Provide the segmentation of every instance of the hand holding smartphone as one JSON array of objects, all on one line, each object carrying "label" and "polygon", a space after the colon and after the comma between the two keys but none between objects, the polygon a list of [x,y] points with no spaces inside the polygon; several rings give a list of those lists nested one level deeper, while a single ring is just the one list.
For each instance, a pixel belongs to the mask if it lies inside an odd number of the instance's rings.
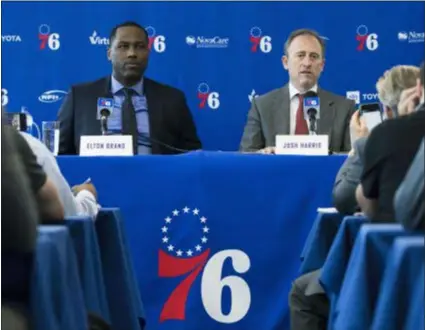
[{"label": "hand holding smartphone", "polygon": [[383,120],[382,114],[381,107],[379,103],[371,103],[367,104],[362,104],[360,107],[360,116],[364,119],[369,132],[375,127],[380,124]]}]

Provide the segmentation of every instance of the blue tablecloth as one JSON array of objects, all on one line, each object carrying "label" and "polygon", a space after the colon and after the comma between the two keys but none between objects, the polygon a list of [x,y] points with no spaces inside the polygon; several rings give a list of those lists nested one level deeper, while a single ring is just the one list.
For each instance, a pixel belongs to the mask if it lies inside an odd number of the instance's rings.
[{"label": "blue tablecloth", "polygon": [[87,314],[78,272],[78,268],[75,254],[68,229],[63,226],[41,226],[38,230],[38,235],[35,260],[34,276],[32,282],[31,303],[32,307],[33,325],[35,330],[87,330]]},{"label": "blue tablecloth", "polygon": [[335,308],[340,294],[340,292],[350,257],[358,232],[363,224],[364,224],[370,221],[364,217],[358,216],[348,216],[345,217],[335,238],[321,272],[319,280],[325,291],[330,301],[330,312],[329,316],[328,329],[333,329],[334,315]]},{"label": "blue tablecloth", "polygon": [[77,257],[80,279],[83,290],[86,307],[88,312],[94,313],[103,318],[106,322],[110,323],[109,311],[106,298],[105,287],[98,241],[94,225],[93,219],[89,217],[68,217],[65,222],[70,232]]},{"label": "blue tablecloth", "polygon": [[348,265],[334,315],[335,319],[335,329],[360,330],[365,329],[369,329],[372,322],[375,306],[385,267],[388,254],[394,241],[397,237],[408,236],[412,234],[405,231],[400,224],[365,224],[361,228],[356,240]]},{"label": "blue tablecloth", "polygon": [[410,293],[410,297],[412,297],[412,301],[410,303],[410,309],[406,317],[405,328],[403,328],[409,330],[418,329],[425,329],[424,310],[425,303],[424,302],[425,291],[424,287],[425,283],[425,267],[422,266],[418,274],[414,287]]},{"label": "blue tablecloth", "polygon": [[315,217],[317,208],[332,206],[331,193],[336,174],[345,159],[344,156],[305,157],[301,156],[274,156],[217,152],[195,152],[176,156],[100,157],[58,157],[60,166],[65,176],[71,184],[80,183],[90,176],[96,186],[102,206],[117,207],[121,209],[143,303],[146,311],[147,329],[197,330],[220,329],[288,329],[288,295],[292,282],[299,274],[300,254]]},{"label": "blue tablecloth", "polygon": [[105,281],[112,326],[113,330],[143,330],[145,322],[145,316],[138,287],[135,278],[134,271],[124,230],[120,213],[118,209],[101,209],[96,220],[96,230],[98,237],[100,248],[102,261],[102,265]]},{"label": "blue tablecloth", "polygon": [[396,238],[391,250],[387,257],[384,276],[380,288],[378,300],[376,304],[375,314],[371,329],[374,330],[399,330],[397,329],[411,330],[424,329],[424,256],[425,252],[424,237],[404,237]]},{"label": "blue tablecloth", "polygon": [[300,269],[300,274],[304,274],[318,269],[322,267],[325,261],[343,219],[343,215],[339,213],[323,213],[319,212],[308,236],[301,257],[302,263]]}]

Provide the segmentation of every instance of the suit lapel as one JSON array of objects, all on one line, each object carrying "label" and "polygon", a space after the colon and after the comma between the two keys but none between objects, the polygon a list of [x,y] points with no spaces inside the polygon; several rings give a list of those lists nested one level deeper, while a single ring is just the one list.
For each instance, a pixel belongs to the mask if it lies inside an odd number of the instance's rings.
[{"label": "suit lapel", "polygon": [[320,118],[317,122],[317,130],[318,134],[322,134],[329,135],[332,128],[332,124],[335,112],[334,101],[328,97],[327,93],[319,88],[318,91],[318,95],[320,99]]},{"label": "suit lapel", "polygon": [[107,76],[109,77],[106,77],[103,83],[103,85],[98,97],[109,98],[113,98],[113,95],[111,89],[111,76]]},{"label": "suit lapel", "polygon": [[290,105],[289,88],[286,84],[281,90],[281,92],[276,96],[274,107],[277,111],[275,111],[273,120],[274,134],[272,135],[276,136],[276,134],[282,134],[286,135],[290,133]]},{"label": "suit lapel", "polygon": [[[149,122],[150,136],[154,139],[161,140],[159,133],[159,129],[161,126],[162,111],[162,107],[161,96],[157,94],[157,90],[155,87],[155,83],[151,80],[147,78],[144,78],[143,86],[148,108]],[[157,155],[160,151],[160,146],[152,141],[152,153]]]}]

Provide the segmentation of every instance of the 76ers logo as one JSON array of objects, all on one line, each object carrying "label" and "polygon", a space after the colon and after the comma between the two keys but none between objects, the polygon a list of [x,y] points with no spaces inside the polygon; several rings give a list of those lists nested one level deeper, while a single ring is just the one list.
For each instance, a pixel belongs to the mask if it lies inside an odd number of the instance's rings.
[{"label": "76ers logo", "polygon": [[214,110],[218,109],[220,105],[220,100],[219,98],[220,96],[218,92],[211,92],[210,89],[209,85],[207,83],[203,82],[198,87],[198,99],[200,100],[199,104],[199,108],[204,109],[207,105],[210,109]]},{"label": "76ers logo", "polygon": [[356,39],[358,42],[357,50],[362,52],[365,48],[370,51],[375,51],[378,47],[379,46],[378,39],[378,35],[375,33],[368,33],[368,27],[364,25],[360,25],[359,27],[358,25]]},{"label": "76ers logo", "polygon": [[9,102],[8,90],[3,88],[1,90],[1,105],[4,106],[8,104]]},{"label": "76ers logo", "polygon": [[50,26],[46,24],[42,24],[39,28],[39,32],[38,37],[40,41],[40,48],[41,50],[46,49],[46,45],[49,49],[56,51],[60,48],[60,35],[57,33],[51,33],[50,28]]},{"label": "76ers logo", "polygon": [[272,39],[270,36],[266,35],[262,36],[262,30],[258,27],[252,27],[250,31],[250,41],[252,44],[251,51],[253,52],[257,52],[258,48],[259,48],[261,52],[266,53],[267,53],[271,52],[272,48],[272,42],[271,44]]},{"label": "76ers logo", "polygon": [[[163,307],[160,316],[160,321],[175,320],[185,320],[185,314],[186,302],[191,288],[195,280],[203,269],[201,281],[201,295],[203,306],[210,317],[218,322],[225,323],[236,323],[246,316],[251,304],[251,293],[248,284],[239,276],[228,276],[221,279],[224,262],[229,258],[234,270],[238,274],[246,273],[250,268],[250,260],[247,254],[240,250],[223,250],[218,252],[210,257],[211,251],[208,247],[209,234],[210,230],[207,219],[198,208],[191,209],[187,206],[179,210],[173,210],[169,216],[165,217],[163,226],[161,227],[162,239],[162,247],[159,251],[159,276],[171,278],[188,274],[170,294]],[[225,315],[222,310],[222,293],[225,286],[231,291],[231,304],[230,311]],[[191,243],[183,246],[181,237],[178,228],[187,229],[197,228],[195,235],[191,236]],[[175,236],[171,234],[177,232]]]},{"label": "76ers logo", "polygon": [[155,28],[151,26],[145,27],[148,34],[149,44],[149,49],[153,49],[155,52],[159,53],[163,53],[166,49],[166,39],[164,35],[157,35],[156,32]]}]

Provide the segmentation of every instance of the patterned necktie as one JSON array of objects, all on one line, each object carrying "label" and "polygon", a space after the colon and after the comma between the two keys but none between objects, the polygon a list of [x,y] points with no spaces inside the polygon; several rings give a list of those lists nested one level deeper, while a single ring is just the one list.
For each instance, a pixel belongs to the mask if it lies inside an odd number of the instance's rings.
[{"label": "patterned necktie", "polygon": [[298,135],[307,135],[309,134],[309,130],[306,122],[304,118],[303,107],[303,96],[300,94],[298,94],[299,102],[298,111],[297,109],[296,117],[296,121],[295,134]]},{"label": "patterned necktie", "polygon": [[131,135],[133,138],[133,150],[135,155],[137,154],[138,142],[138,132],[136,116],[135,110],[134,106],[132,102],[132,96],[135,92],[131,89],[125,88],[123,90],[125,97],[125,99],[122,105],[122,109],[121,113],[122,119],[122,135]]}]

